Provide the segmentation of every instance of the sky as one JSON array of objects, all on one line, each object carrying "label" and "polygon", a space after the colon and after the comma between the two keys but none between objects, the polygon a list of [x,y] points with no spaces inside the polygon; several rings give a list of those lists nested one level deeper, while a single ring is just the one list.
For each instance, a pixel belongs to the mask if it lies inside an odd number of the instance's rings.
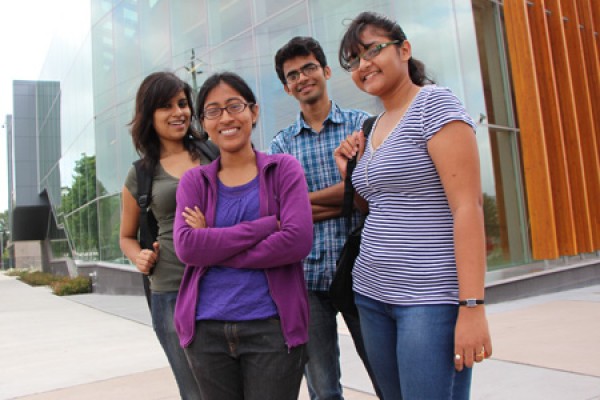
[{"label": "sky", "polygon": [[68,0],[19,0],[0,1],[0,149],[0,212],[8,209],[8,179],[7,175],[6,138],[7,131],[5,125],[7,114],[12,114],[12,80],[38,80],[45,58],[58,24],[63,18],[74,18],[68,12]]}]

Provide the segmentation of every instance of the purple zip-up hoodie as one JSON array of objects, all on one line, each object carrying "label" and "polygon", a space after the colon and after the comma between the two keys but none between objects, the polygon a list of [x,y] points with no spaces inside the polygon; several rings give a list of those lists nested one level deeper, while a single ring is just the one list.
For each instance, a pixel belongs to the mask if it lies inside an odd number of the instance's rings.
[{"label": "purple zip-up hoodie", "polygon": [[[309,253],[312,246],[313,234],[312,214],[307,185],[302,167],[296,159],[286,154],[268,155],[256,151],[256,159],[259,175],[260,217],[253,221],[243,222],[230,227],[214,228],[217,202],[217,174],[220,168],[220,157],[210,164],[191,169],[182,176],[177,191],[177,207],[174,224],[174,243],[177,256],[186,265],[175,308],[174,321],[182,347],[188,347],[194,339],[196,322],[195,317],[200,280],[210,266],[216,265],[234,268],[253,268],[265,270],[270,293],[277,308],[284,337],[289,349],[308,342],[308,303],[302,261]],[[192,208],[197,205],[205,216],[207,228],[195,229],[188,226],[182,215],[185,207]]]}]

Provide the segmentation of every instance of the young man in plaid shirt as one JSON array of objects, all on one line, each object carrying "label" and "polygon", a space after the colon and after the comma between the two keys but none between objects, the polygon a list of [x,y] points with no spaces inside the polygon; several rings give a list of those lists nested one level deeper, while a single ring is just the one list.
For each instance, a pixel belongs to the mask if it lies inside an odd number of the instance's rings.
[{"label": "young man in plaid shirt", "polygon": [[[369,115],[363,111],[341,108],[329,98],[327,91],[327,81],[332,75],[322,48],[315,39],[308,37],[295,37],[280,49],[275,56],[276,71],[287,93],[298,101],[300,110],[296,121],[275,136],[270,147],[270,153],[287,153],[296,157],[303,166],[308,185],[314,225],[314,240],[311,252],[304,262],[304,269],[310,307],[309,338],[307,348],[309,360],[305,369],[309,392],[312,400],[330,400],[343,399],[340,375],[339,351],[336,319],[337,311],[332,305],[329,295],[329,288],[333,278],[339,253],[345,241],[348,231],[346,219],[340,216],[342,208],[344,185],[334,160],[333,153],[340,142],[353,132],[361,129],[362,123]],[[358,317],[342,314],[353,338],[357,351],[368,370]]]}]

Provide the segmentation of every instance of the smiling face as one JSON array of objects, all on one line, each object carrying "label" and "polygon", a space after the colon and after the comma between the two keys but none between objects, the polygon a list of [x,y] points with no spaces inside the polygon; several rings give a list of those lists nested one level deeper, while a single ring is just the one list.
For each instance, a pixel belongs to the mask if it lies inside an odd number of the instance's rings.
[{"label": "smiling face", "polygon": [[[374,57],[368,61],[361,58],[360,63],[358,68],[352,71],[352,79],[358,88],[372,95],[380,97],[385,97],[386,93],[392,93],[397,86],[410,78],[408,71],[408,62],[411,56],[411,49],[408,41],[404,40],[401,45],[390,45],[384,48]],[[390,38],[375,28],[367,27],[360,36],[361,43],[365,46],[359,46],[360,54],[373,47],[379,44],[390,42]]]},{"label": "smiling face", "polygon": [[[227,107],[232,111],[237,111],[242,108],[240,104],[247,104],[241,112],[231,112],[227,110],[221,110],[222,114],[213,119],[206,118],[206,115],[202,119],[202,125],[212,141],[220,148],[221,152],[226,152],[233,153],[252,148],[251,141],[252,129],[258,118],[258,114],[259,110],[258,105],[253,105],[236,90],[222,81],[209,92],[204,103],[203,108],[205,110],[213,108],[222,108]],[[236,104],[238,107],[228,107]]]},{"label": "smiling face", "polygon": [[[285,92],[296,98],[300,103],[313,104],[320,100],[327,99],[326,81],[331,77],[331,71],[329,67],[321,67],[316,57],[312,54],[308,56],[299,56],[286,61],[283,64],[284,77],[291,73],[304,70],[309,74],[300,73],[297,79],[293,82],[287,82],[284,86]],[[311,64],[319,66],[314,72],[309,73],[305,67]]]},{"label": "smiling face", "polygon": [[192,111],[189,106],[186,96],[183,90],[182,90],[165,104],[155,110],[153,116],[153,125],[161,143],[168,141],[178,142],[182,141],[190,125]]}]

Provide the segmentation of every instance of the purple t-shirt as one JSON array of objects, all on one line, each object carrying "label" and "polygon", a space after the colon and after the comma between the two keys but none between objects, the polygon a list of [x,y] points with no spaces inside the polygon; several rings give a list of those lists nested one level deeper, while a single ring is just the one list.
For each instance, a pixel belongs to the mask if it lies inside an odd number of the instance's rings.
[{"label": "purple t-shirt", "polygon": [[[243,321],[265,319],[274,317],[278,315],[277,308],[270,295],[264,270],[256,269],[240,269],[221,266],[211,266],[200,281],[198,301],[196,309],[196,320]],[[215,221],[216,227],[229,227],[245,221],[251,221],[259,218],[259,179],[257,177],[248,183],[240,186],[232,187],[226,186],[219,181],[218,186],[218,200]]]}]

